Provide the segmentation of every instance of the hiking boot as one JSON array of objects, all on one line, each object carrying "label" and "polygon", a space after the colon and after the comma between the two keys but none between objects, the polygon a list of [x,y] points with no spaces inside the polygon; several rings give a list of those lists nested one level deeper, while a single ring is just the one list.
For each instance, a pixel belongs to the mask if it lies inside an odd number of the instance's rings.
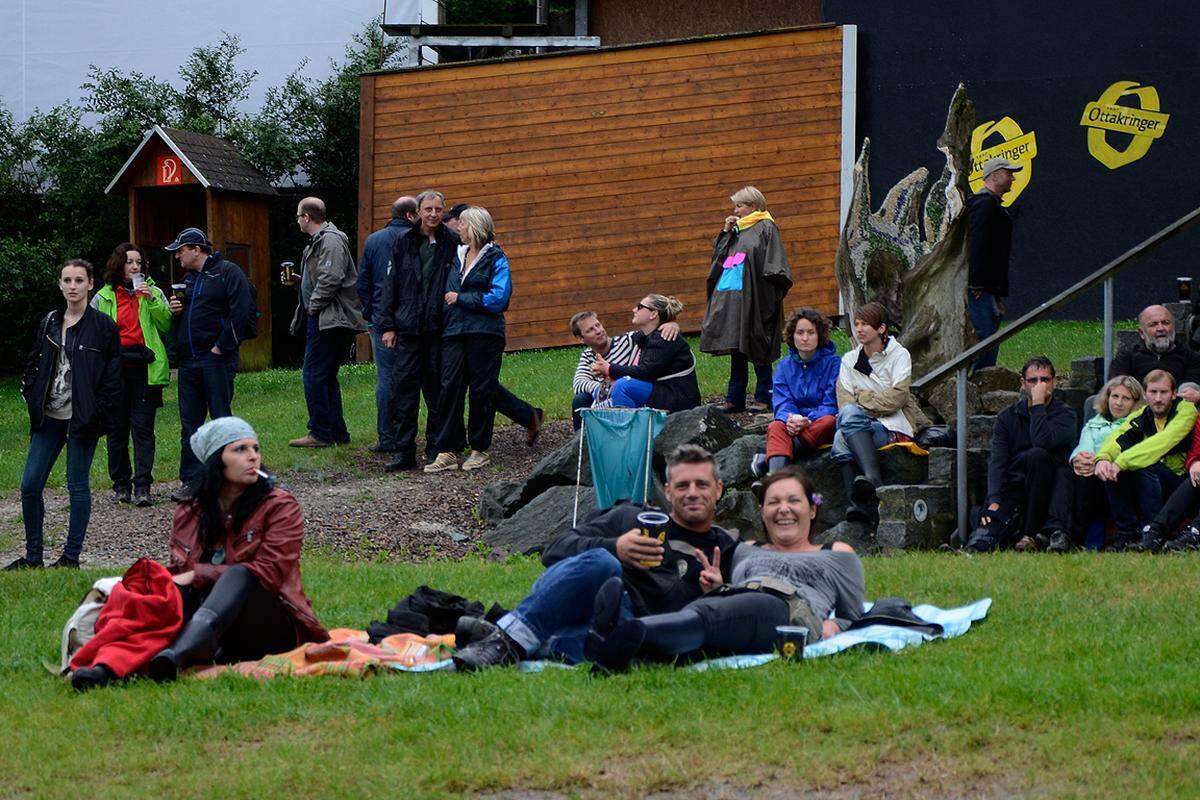
[{"label": "hiking boot", "polygon": [[125,503],[127,504],[132,502],[131,491],[129,487],[122,487],[120,488],[114,488],[110,496],[110,501],[115,504],[120,503]]},{"label": "hiking boot", "polygon": [[468,471],[479,469],[490,464],[490,455],[485,451],[472,451],[461,466],[461,470]]},{"label": "hiking boot", "polygon": [[292,447],[307,448],[324,448],[333,446],[334,443],[319,439],[310,434],[288,441],[288,445]]},{"label": "hiking boot", "polygon": [[446,452],[447,453],[439,453],[434,461],[425,465],[424,472],[429,473],[458,470],[459,466],[455,454]]},{"label": "hiking boot", "polygon": [[136,487],[133,492],[133,504],[138,507],[150,507],[153,503],[150,491],[148,487]]},{"label": "hiking boot", "polygon": [[102,664],[98,664],[93,667],[83,667],[73,671],[70,677],[70,683],[75,690],[80,692],[108,685],[116,676],[109,668]]},{"label": "hiking boot", "polygon": [[196,491],[191,485],[184,483],[170,494],[170,499],[177,503],[186,503],[196,498]]},{"label": "hiking boot", "polygon": [[1050,532],[1048,543],[1045,548],[1047,552],[1056,553],[1066,553],[1071,549],[1072,545],[1070,537],[1067,532],[1057,529]]},{"label": "hiking boot", "polygon": [[540,408],[535,408],[533,420],[531,424],[526,430],[526,445],[532,447],[536,442],[539,437],[543,422],[544,416],[544,410]]},{"label": "hiking boot", "polygon": [[499,630],[497,626],[483,618],[463,615],[459,618],[454,631],[456,648],[461,649],[473,643],[481,640]]},{"label": "hiking boot", "polygon": [[1162,545],[1162,552],[1182,552],[1200,549],[1200,530],[1193,524],[1184,528],[1178,536]]},{"label": "hiking boot", "polygon": [[522,648],[501,629],[497,627],[494,631],[461,649],[452,657],[456,670],[462,672],[471,672],[490,667],[516,664],[524,655]]},{"label": "hiking boot", "polygon": [[1137,552],[1155,552],[1159,550],[1165,542],[1167,538],[1161,527],[1153,522],[1143,527],[1140,537],[1137,541],[1128,545],[1127,549]]},{"label": "hiking boot", "polygon": [[409,471],[416,470],[418,466],[414,457],[408,456],[398,458],[386,464],[384,470],[389,473],[403,471]]},{"label": "hiking boot", "polygon": [[30,569],[42,569],[44,566],[44,561],[39,561],[33,562],[28,560],[24,557],[20,557],[3,568],[3,571],[16,571]]},{"label": "hiking boot", "polygon": [[78,560],[69,558],[62,554],[57,560],[50,565],[51,568],[80,569],[80,563]]}]

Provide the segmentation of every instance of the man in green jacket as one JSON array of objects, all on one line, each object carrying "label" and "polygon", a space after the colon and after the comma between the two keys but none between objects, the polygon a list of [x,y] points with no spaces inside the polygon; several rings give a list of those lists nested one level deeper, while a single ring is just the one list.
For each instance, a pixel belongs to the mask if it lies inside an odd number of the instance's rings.
[{"label": "man in green jacket", "polygon": [[1177,396],[1174,376],[1164,370],[1153,370],[1146,376],[1145,395],[1147,405],[1143,410],[1128,417],[1117,427],[1096,453],[1095,475],[1103,481],[1117,528],[1116,548],[1123,549],[1140,541],[1140,530],[1158,515],[1165,500],[1183,479],[1185,458],[1190,442],[1190,434],[1197,418],[1197,409],[1194,404]]}]

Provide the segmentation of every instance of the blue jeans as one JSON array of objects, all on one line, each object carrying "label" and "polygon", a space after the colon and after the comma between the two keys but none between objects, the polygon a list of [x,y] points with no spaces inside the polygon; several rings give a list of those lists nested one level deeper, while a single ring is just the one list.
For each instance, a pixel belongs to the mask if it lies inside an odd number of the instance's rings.
[{"label": "blue jeans", "polygon": [[887,445],[889,438],[888,430],[883,424],[866,413],[862,408],[855,404],[848,404],[840,409],[837,416],[836,428],[831,453],[831,459],[836,462],[847,462],[853,460],[853,456],[846,442],[846,437],[861,432],[871,432],[877,449]]},{"label": "blue jeans", "polygon": [[348,353],[353,332],[346,328],[333,328],[322,331],[319,326],[319,315],[309,314],[307,318],[305,351],[302,369],[302,379],[306,403],[309,415],[307,426],[313,437],[325,442],[348,443],[350,438],[345,422],[338,373],[341,362]]},{"label": "blue jeans", "polygon": [[181,430],[180,471],[179,475],[181,482],[187,483],[197,477],[201,470],[201,465],[190,448],[190,437],[205,421],[206,416],[214,419],[232,415],[231,406],[238,363],[238,352],[218,354],[206,352],[193,359],[180,360],[178,371],[178,393]]},{"label": "blue jeans", "polygon": [[377,433],[379,446],[386,449],[395,449],[397,445],[395,433],[395,414],[391,388],[394,363],[395,349],[384,347],[381,335],[376,324],[372,323],[369,328],[375,365],[377,369],[377,378],[375,395],[377,408]]},{"label": "blue jeans", "polygon": [[614,382],[610,397],[613,407],[636,408],[645,407],[649,401],[650,396],[653,390],[653,383],[625,376]]},{"label": "blue jeans", "polygon": [[1105,481],[1104,485],[1112,514],[1118,531],[1129,533],[1140,531],[1142,527],[1156,518],[1162,510],[1166,500],[1184,479],[1159,462],[1141,470],[1122,471],[1115,483]]},{"label": "blue jeans", "polygon": [[[740,407],[744,406],[749,377],[749,362],[747,356],[738,351],[731,354],[730,373],[726,399],[735,406]],[[770,363],[754,365],[756,383],[754,395],[756,401],[770,406],[772,402],[772,386],[773,378],[772,367]]]},{"label": "blue jeans", "polygon": [[[968,289],[967,296],[968,315],[980,341],[995,333],[999,328],[1001,317],[995,295],[981,290]],[[997,360],[998,348],[992,348],[979,355],[973,365],[973,369],[978,369],[994,366]],[[974,297],[977,290],[980,297]]]},{"label": "blue jeans", "polygon": [[21,482],[21,501],[26,540],[26,560],[40,563],[43,559],[43,538],[45,509],[43,491],[51,471],[64,445],[67,449],[66,479],[70,502],[68,534],[63,556],[75,560],[79,559],[90,516],[92,502],[89,475],[98,439],[68,436],[69,420],[59,420],[46,417],[41,428],[33,432]]},{"label": "blue jeans", "polygon": [[[500,619],[497,625],[524,649],[529,658],[555,657],[570,663],[579,663],[584,660],[583,647],[591,623],[595,596],[600,588],[609,578],[622,575],[622,567],[616,557],[603,548],[596,548],[581,553],[552,565],[535,581],[528,596],[511,612]],[[622,616],[632,617],[627,594],[622,600]]]},{"label": "blue jeans", "polygon": [[591,408],[595,400],[593,393],[585,392],[581,392],[574,395],[572,401],[572,420],[574,429],[579,430],[582,423],[580,412],[581,409]]}]

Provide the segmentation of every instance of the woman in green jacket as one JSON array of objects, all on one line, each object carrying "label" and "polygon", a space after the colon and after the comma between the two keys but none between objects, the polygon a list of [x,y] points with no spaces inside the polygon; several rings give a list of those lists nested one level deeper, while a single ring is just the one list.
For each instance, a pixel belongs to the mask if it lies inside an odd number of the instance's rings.
[{"label": "woman in green jacket", "polygon": [[[163,336],[170,327],[171,315],[165,295],[143,271],[148,266],[143,250],[128,241],[117,246],[108,260],[103,286],[92,299],[92,305],[116,321],[120,333],[121,353],[121,397],[113,404],[114,418],[107,440],[108,467],[113,486],[112,501],[151,506],[150,489],[155,452],[154,422],[157,408],[161,406],[163,387],[169,383],[169,366]],[[131,467],[128,447],[132,433],[134,459]]]}]

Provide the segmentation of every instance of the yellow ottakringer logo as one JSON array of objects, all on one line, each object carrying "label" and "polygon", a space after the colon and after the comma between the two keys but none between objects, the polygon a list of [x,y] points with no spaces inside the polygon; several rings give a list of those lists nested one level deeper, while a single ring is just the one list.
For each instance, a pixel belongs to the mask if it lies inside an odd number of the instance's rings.
[{"label": "yellow ottakringer logo", "polygon": [[[998,121],[988,121],[973,129],[971,140],[971,170],[968,177],[971,190],[978,193],[983,187],[982,169],[985,163],[992,158],[999,157],[1006,158],[1015,165],[1023,166],[1023,170],[1013,173],[1013,185],[1002,201],[1004,207],[1010,206],[1032,180],[1032,160],[1037,154],[1035,131],[1024,132],[1011,117],[1006,116]],[[997,143],[986,144],[997,136],[1002,140]]]},{"label": "yellow ottakringer logo", "polygon": [[[1107,88],[1096,101],[1085,105],[1080,125],[1088,128],[1087,137],[1089,153],[1109,169],[1116,169],[1144,157],[1156,138],[1160,138],[1165,130],[1170,115],[1160,112],[1160,101],[1156,88],[1149,86],[1140,86],[1135,81],[1118,81]],[[1129,134],[1132,138],[1124,150],[1118,150],[1107,142],[1108,131]],[[1137,97],[1140,108],[1119,104],[1120,99],[1128,96]]]}]

